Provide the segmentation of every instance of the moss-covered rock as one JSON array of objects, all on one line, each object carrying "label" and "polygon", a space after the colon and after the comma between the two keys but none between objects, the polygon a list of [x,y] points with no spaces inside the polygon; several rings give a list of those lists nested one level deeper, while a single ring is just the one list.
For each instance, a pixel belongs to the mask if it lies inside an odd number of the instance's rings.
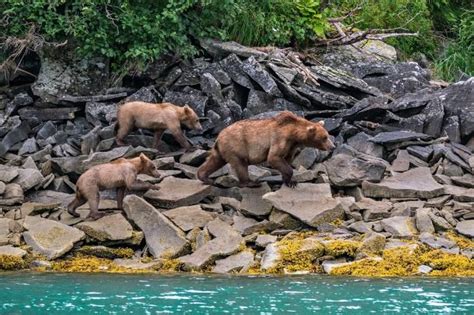
[{"label": "moss-covered rock", "polygon": [[134,254],[134,250],[130,248],[111,248],[103,246],[83,246],[76,252],[86,256],[95,256],[95,257],[112,259],[119,258],[131,258]]},{"label": "moss-covered rock", "polygon": [[356,254],[359,248],[361,247],[362,243],[358,241],[348,240],[332,240],[334,241],[329,241],[325,243],[326,255],[329,255],[335,257],[347,256],[350,257],[355,257]]},{"label": "moss-covered rock", "polygon": [[22,258],[18,256],[10,255],[0,255],[0,270],[17,270],[26,269],[28,266],[27,262]]}]

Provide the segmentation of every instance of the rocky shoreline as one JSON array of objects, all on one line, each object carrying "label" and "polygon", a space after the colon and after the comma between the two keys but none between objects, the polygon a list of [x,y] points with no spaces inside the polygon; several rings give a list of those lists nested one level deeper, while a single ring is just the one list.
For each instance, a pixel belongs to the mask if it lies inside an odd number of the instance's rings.
[{"label": "rocky shoreline", "polygon": [[[0,270],[24,270],[79,272],[198,272],[256,274],[326,273],[336,275],[379,276],[429,275],[474,276],[474,78],[450,85],[430,80],[429,71],[412,62],[397,62],[393,47],[379,43],[303,55],[286,50],[247,48],[234,43],[221,43],[208,40],[201,42],[202,56],[186,62],[166,55],[144,71],[123,77],[121,86],[112,88],[107,60],[75,60],[66,53],[45,50],[39,55],[40,65],[29,65],[36,79],[20,78],[0,90]],[[292,164],[298,186],[293,189],[283,186],[280,174],[264,165],[249,167],[250,179],[262,182],[259,188],[237,188],[237,178],[227,166],[213,174],[214,186],[206,185],[195,179],[197,167],[202,164],[218,132],[235,121],[272,116],[282,110],[290,110],[311,120],[323,120],[337,147],[331,154],[307,147],[298,154]],[[89,211],[87,205],[78,208],[81,218],[71,217],[64,208],[73,198],[77,177],[90,167],[122,157],[132,157],[144,153],[153,159],[161,174],[159,179],[140,174],[139,179],[158,184],[161,190],[130,194],[125,198],[123,211],[118,210],[113,192],[103,193],[99,209],[109,214],[96,221],[84,221]],[[159,152],[154,149],[152,132],[139,130],[125,138],[129,146],[117,147],[114,142],[114,128],[117,106],[131,100],[188,104],[202,117],[203,132],[187,132],[191,142],[200,149],[185,154],[166,132]]]}]

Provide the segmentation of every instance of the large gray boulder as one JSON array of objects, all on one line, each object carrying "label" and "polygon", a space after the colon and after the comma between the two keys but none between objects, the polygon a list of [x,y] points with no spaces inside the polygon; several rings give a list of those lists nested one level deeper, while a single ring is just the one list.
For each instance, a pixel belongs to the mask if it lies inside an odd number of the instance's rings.
[{"label": "large gray boulder", "polygon": [[118,213],[119,214],[115,214],[103,217],[95,221],[91,221],[85,222],[80,223],[75,226],[76,227],[83,231],[89,236],[100,241],[110,241],[125,240],[131,238],[132,236],[133,229],[129,222],[126,220],[122,214]]},{"label": "large gray boulder", "polygon": [[329,223],[337,219],[342,219],[344,215],[344,210],[339,200],[332,197],[331,189],[329,184],[322,184],[302,183],[295,188],[291,188],[284,186],[277,191],[268,193],[263,196],[263,199],[269,201],[274,207],[291,215],[311,226],[316,227],[320,224],[325,223]]},{"label": "large gray boulder", "polygon": [[362,184],[362,188],[365,196],[379,198],[420,198],[427,199],[436,197],[442,195],[444,192],[443,186],[437,183],[432,176],[429,168],[425,167],[418,167],[402,173],[396,173],[391,177],[385,178],[379,183],[372,183],[365,180]]},{"label": "large gray boulder", "polygon": [[382,226],[387,232],[392,234],[393,237],[406,238],[410,238],[414,236],[417,232],[413,218],[405,216],[394,216],[381,221]]},{"label": "large gray boulder", "polygon": [[456,226],[456,231],[461,234],[462,234],[471,238],[474,238],[474,220],[466,220],[459,222]]},{"label": "large gray boulder", "polygon": [[241,188],[240,193],[242,196],[240,207],[240,211],[244,214],[250,216],[258,217],[262,217],[268,215],[271,211],[272,207],[271,203],[261,198],[263,195],[272,191],[267,183],[263,183],[260,187],[254,188]]},{"label": "large gray boulder", "polygon": [[435,228],[429,214],[430,214],[431,209],[429,208],[421,208],[416,210],[415,221],[416,219],[416,226],[419,232],[422,233],[426,232],[427,233],[433,233],[435,232]]},{"label": "large gray boulder", "polygon": [[154,205],[159,207],[168,209],[177,207],[193,205],[198,203],[211,193],[212,187],[197,180],[186,179],[171,177],[167,177],[159,184],[160,190],[150,190],[143,196]]},{"label": "large gray boulder", "polygon": [[190,243],[186,240],[184,232],[177,227],[165,216],[143,199],[135,195],[129,195],[124,198],[124,210],[128,218],[134,222],[144,233],[146,242],[150,252],[155,258],[173,258],[187,253],[190,248]]},{"label": "large gray boulder", "polygon": [[212,272],[217,273],[227,273],[236,272],[243,273],[247,272],[250,267],[254,264],[254,254],[249,251],[244,251],[220,260],[216,260],[216,266],[212,268]]},{"label": "large gray boulder", "polygon": [[0,246],[0,256],[4,255],[17,257],[19,258],[23,258],[27,253],[26,251],[20,248],[11,246],[12,245],[3,245],[5,246]]},{"label": "large gray boulder", "polygon": [[49,259],[54,259],[60,257],[72,249],[75,243],[85,238],[84,232],[76,228],[54,221],[42,218],[38,216],[26,216],[24,223],[24,227],[29,231],[23,232],[23,237],[26,243],[33,248],[34,251],[44,255]]},{"label": "large gray boulder", "polygon": [[201,205],[195,205],[193,206],[188,206],[180,207],[162,212],[162,214],[166,216],[185,232],[189,231],[195,228],[201,228],[214,219],[214,215],[212,213],[202,210]]}]

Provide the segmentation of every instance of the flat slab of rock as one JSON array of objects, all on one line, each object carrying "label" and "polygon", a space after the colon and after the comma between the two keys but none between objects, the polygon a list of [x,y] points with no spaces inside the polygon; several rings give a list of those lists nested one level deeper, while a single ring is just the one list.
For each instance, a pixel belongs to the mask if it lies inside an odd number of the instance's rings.
[{"label": "flat slab of rock", "polygon": [[23,258],[27,253],[26,251],[20,248],[14,247],[10,245],[6,245],[4,246],[0,246],[0,256],[2,255],[15,256],[13,257]]},{"label": "flat slab of rock", "polygon": [[271,203],[261,198],[263,195],[272,191],[266,182],[259,187],[255,188],[241,188],[240,191],[242,198],[240,206],[240,211],[246,215],[258,217],[262,217],[268,215],[271,211],[272,207]]},{"label": "flat slab of rock", "polygon": [[276,243],[272,243],[268,245],[267,245],[262,255],[260,266],[261,270],[265,271],[272,268],[276,267],[277,264],[280,258],[278,247]]},{"label": "flat slab of rock", "polygon": [[271,232],[279,226],[275,223],[267,220],[258,221],[254,219],[242,216],[233,216],[234,223],[233,227],[243,235],[246,236],[254,233],[265,232]]},{"label": "flat slab of rock", "polygon": [[185,232],[192,230],[194,228],[201,228],[214,219],[214,217],[210,212],[204,211],[200,205],[190,206],[180,207],[162,212],[166,216]]},{"label": "flat slab of rock", "polygon": [[212,268],[212,272],[217,273],[225,273],[238,272],[243,273],[247,271],[254,263],[254,254],[248,251],[244,251],[228,257],[224,259],[218,260],[216,262],[216,266]]},{"label": "flat slab of rock", "polygon": [[375,143],[384,144],[389,144],[407,141],[414,140],[425,140],[431,138],[428,134],[418,133],[411,131],[391,131],[389,132],[382,132],[373,137],[369,140]]},{"label": "flat slab of rock", "polygon": [[413,218],[406,216],[396,216],[391,218],[383,219],[381,222],[382,226],[386,232],[391,233],[395,237],[406,238],[410,238],[414,236],[417,232]]},{"label": "flat slab of rock", "polygon": [[256,246],[258,246],[264,248],[268,245],[277,241],[277,236],[266,234],[262,234],[264,235],[258,235],[255,241]]},{"label": "flat slab of rock", "polygon": [[445,192],[443,186],[437,183],[432,176],[429,168],[425,167],[420,167],[401,173],[396,173],[394,176],[383,179],[380,183],[373,183],[365,181],[362,184],[363,194],[368,197],[383,198],[418,198],[427,199],[436,197],[441,195]]},{"label": "flat slab of rock", "polygon": [[124,198],[124,210],[128,218],[134,222],[144,233],[146,242],[150,252],[155,258],[172,258],[188,253],[190,245],[186,239],[184,232],[177,227],[165,216],[143,199],[135,195],[129,195]]},{"label": "flat slab of rock", "polygon": [[115,214],[103,217],[95,221],[91,221],[85,222],[80,223],[75,226],[76,227],[83,231],[89,236],[100,241],[111,241],[124,240],[128,239],[132,237],[133,228],[130,224],[124,217],[122,214],[118,213],[119,214]]},{"label": "flat slab of rock", "polygon": [[126,259],[118,258],[113,260],[114,263],[118,266],[130,269],[139,270],[141,270],[152,269],[153,267],[161,264],[161,262],[157,261],[154,262],[144,263],[139,260],[135,259]]},{"label": "flat slab of rock", "polygon": [[186,179],[171,177],[167,177],[159,184],[160,190],[149,190],[144,196],[151,203],[159,207],[169,209],[183,206],[187,206],[196,204],[211,193],[212,187],[208,185],[205,185],[201,182],[197,180]]},{"label": "flat slab of rock", "polygon": [[339,200],[332,197],[330,184],[322,184],[302,183],[295,188],[291,188],[284,186],[277,191],[268,193],[263,196],[263,199],[268,201],[276,208],[293,216],[311,226],[315,227],[323,223],[330,223],[337,219],[342,219],[344,215],[344,210]]},{"label": "flat slab of rock", "polygon": [[471,238],[474,238],[474,220],[466,220],[458,223],[455,228],[458,233],[462,234]]},{"label": "flat slab of rock", "polygon": [[450,185],[445,185],[444,188],[445,193],[453,196],[453,199],[462,202],[474,202],[474,188],[467,188],[458,186]]},{"label": "flat slab of rock", "polygon": [[24,191],[26,191],[40,184],[45,179],[39,170],[31,169],[18,169],[18,176],[12,181],[15,183],[19,184]]},{"label": "flat slab of rock", "polygon": [[76,228],[54,221],[35,216],[27,216],[24,222],[24,226],[28,231],[23,233],[23,237],[26,243],[33,248],[34,251],[44,255],[50,260],[60,257],[72,249],[75,243],[85,238],[84,232]]}]

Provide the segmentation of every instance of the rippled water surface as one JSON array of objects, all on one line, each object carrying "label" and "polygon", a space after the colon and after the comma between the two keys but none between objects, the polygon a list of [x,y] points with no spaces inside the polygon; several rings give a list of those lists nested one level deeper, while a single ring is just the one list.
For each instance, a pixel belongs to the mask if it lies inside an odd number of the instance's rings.
[{"label": "rippled water surface", "polygon": [[197,276],[175,275],[171,276],[143,275],[71,274],[37,274],[31,273],[0,274],[0,314],[104,314],[109,313],[148,314],[168,313],[183,314],[221,314],[225,313],[236,314],[307,314],[311,313],[324,314],[383,314],[387,313],[418,314],[448,313],[457,314],[474,314],[474,278],[451,278],[367,279],[318,276],[268,277]]}]

